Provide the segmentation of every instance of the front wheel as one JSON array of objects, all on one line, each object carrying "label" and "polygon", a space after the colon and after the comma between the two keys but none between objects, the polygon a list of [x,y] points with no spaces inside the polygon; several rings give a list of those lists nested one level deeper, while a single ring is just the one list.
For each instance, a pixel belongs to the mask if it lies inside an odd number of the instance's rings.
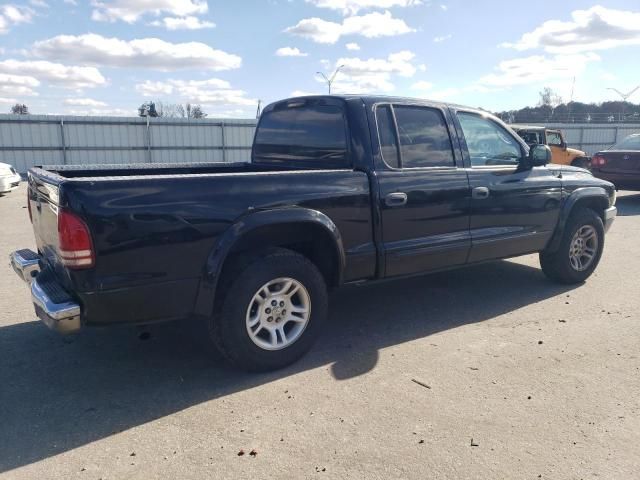
[{"label": "front wheel", "polygon": [[290,250],[276,249],[251,262],[231,278],[221,279],[230,283],[225,290],[219,315],[209,321],[209,327],[214,343],[229,362],[240,369],[251,371],[265,371],[281,368],[294,362],[309,350],[318,336],[327,314],[328,297],[324,278],[313,263],[303,256]]},{"label": "front wheel", "polygon": [[604,245],[604,228],[602,220],[598,214],[590,209],[581,209],[570,216],[558,249],[553,252],[540,252],[540,261],[542,269],[546,276],[555,281],[562,283],[571,284],[583,282],[593,273],[600,260]]}]

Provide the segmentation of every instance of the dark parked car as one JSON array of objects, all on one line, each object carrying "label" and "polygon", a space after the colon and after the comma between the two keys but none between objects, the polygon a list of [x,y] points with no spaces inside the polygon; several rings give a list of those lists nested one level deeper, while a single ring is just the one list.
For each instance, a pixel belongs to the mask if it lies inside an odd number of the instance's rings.
[{"label": "dark parked car", "polygon": [[327,290],[346,284],[407,276],[540,251],[541,268],[553,281],[580,283],[592,274],[601,257],[605,233],[616,215],[614,186],[572,166],[547,165],[551,153],[546,145],[529,146],[500,120],[472,108],[401,98],[348,96],[317,96],[282,100],[265,108],[255,134],[251,163],[191,165],[150,165],[81,167],[57,166],[30,169],[28,200],[38,251],[22,250],[12,253],[13,268],[29,283],[37,314],[49,327],[62,332],[76,331],[82,326],[145,323],[196,317],[206,324],[213,343],[233,364],[253,371],[287,366],[306,352],[319,335],[327,314]]},{"label": "dark parked car", "polygon": [[617,189],[640,190],[640,133],[636,133],[628,136],[620,142],[607,150],[601,151],[595,154],[592,158],[592,171],[595,176],[609,181],[615,184]]}]

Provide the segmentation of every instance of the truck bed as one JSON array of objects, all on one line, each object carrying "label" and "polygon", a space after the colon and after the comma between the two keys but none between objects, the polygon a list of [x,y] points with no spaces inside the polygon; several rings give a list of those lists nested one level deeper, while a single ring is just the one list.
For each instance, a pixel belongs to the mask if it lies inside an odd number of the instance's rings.
[{"label": "truck bed", "polygon": [[[300,212],[325,218],[340,232],[345,258],[345,281],[370,278],[375,272],[375,252],[368,175],[352,169],[314,169],[244,163],[212,163],[191,165],[145,165],[50,166],[31,169],[29,173],[29,200],[38,253],[66,291],[74,293],[87,318],[96,324],[146,322],[186,317],[194,312],[211,259],[222,246],[226,238],[240,233],[255,219],[264,218],[259,214],[278,215],[283,223],[298,221]],[[91,232],[96,261],[93,269],[72,271],[62,265],[59,257],[57,220],[59,211],[64,209],[76,213],[86,224]],[[297,241],[302,237],[296,230],[290,234]]]}]

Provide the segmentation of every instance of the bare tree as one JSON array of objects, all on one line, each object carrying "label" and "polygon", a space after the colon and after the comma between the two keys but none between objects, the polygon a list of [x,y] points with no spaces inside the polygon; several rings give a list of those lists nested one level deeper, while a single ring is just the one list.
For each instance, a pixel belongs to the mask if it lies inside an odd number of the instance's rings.
[{"label": "bare tree", "polygon": [[20,104],[18,103],[11,107],[10,112],[11,114],[22,115],[27,115],[30,113],[26,104]]},{"label": "bare tree", "polygon": [[139,116],[146,116],[168,118],[190,118],[197,119],[206,118],[207,116],[200,105],[194,105],[189,103],[183,104],[164,103],[160,101],[154,102],[145,102],[139,109]]},{"label": "bare tree", "polygon": [[563,103],[562,97],[549,87],[544,87],[542,91],[539,92],[540,100],[538,106],[549,110],[549,115],[547,120],[551,120],[554,114],[555,109]]},{"label": "bare tree", "polygon": [[188,112],[187,118],[199,119],[206,118],[207,114],[202,110],[201,106],[196,104],[196,105],[187,104],[187,114]]},{"label": "bare tree", "polygon": [[562,97],[555,92],[554,90],[549,87],[544,87],[542,91],[539,92],[540,97],[539,106],[547,106],[554,109],[562,103]]}]

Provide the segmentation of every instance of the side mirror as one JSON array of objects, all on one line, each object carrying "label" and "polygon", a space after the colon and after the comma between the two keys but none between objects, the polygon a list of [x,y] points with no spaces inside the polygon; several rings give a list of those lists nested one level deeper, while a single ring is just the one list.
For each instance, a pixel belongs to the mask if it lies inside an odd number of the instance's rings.
[{"label": "side mirror", "polygon": [[528,157],[529,165],[534,166],[543,166],[547,164],[551,161],[552,153],[550,148],[547,145],[537,144],[530,148]]}]

